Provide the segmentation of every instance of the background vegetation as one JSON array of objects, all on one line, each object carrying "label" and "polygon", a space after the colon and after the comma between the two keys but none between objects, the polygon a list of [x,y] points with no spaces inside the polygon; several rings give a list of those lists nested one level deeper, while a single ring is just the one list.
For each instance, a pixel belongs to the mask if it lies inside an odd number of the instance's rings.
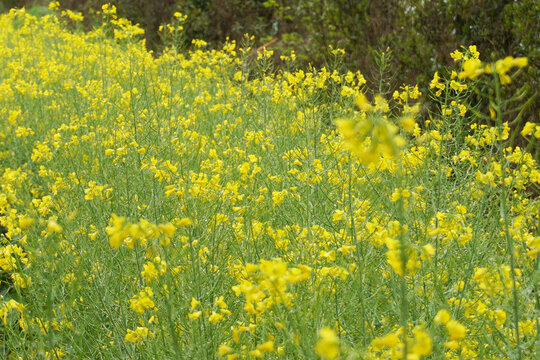
[{"label": "background vegetation", "polygon": [[[506,91],[519,94],[519,105],[524,105],[519,113],[506,108],[505,120],[509,120],[512,129],[521,128],[526,121],[539,122],[538,96],[540,55],[540,3],[534,0],[450,0],[446,1],[398,0],[379,1],[361,0],[175,0],[152,1],[136,0],[118,0],[111,2],[117,6],[119,15],[141,25],[146,31],[147,48],[158,52],[166,46],[158,34],[159,25],[171,22],[174,12],[179,11],[188,16],[182,41],[188,46],[193,39],[204,39],[217,48],[228,38],[240,41],[245,33],[254,35],[258,46],[268,45],[274,51],[276,63],[280,63],[279,56],[294,49],[300,66],[322,66],[329,62],[327,48],[331,45],[344,49],[343,67],[354,71],[359,69],[371,80],[377,81],[384,76],[377,71],[381,67],[372,59],[377,51],[391,48],[392,53],[390,70],[384,77],[390,80],[384,90],[390,94],[402,84],[429,84],[432,74],[453,63],[449,54],[461,45],[475,44],[485,60],[492,61],[509,55],[528,57],[530,65],[523,76]],[[61,0],[61,7],[84,12],[89,29],[96,22],[96,14],[107,0]],[[0,11],[13,7],[46,5],[47,1],[25,0],[3,0]],[[479,103],[483,110],[487,110],[488,104]],[[538,160],[538,144],[533,152]]]}]

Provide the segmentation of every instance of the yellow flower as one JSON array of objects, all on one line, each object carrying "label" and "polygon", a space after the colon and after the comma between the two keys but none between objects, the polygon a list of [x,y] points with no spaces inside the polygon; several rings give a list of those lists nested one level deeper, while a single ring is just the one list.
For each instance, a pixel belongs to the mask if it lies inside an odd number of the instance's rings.
[{"label": "yellow flower", "polygon": [[400,340],[398,335],[393,333],[391,333],[381,337],[376,337],[376,338],[372,340],[371,345],[375,351],[380,351],[386,348],[393,348],[400,344]]},{"label": "yellow flower", "polygon": [[319,330],[319,339],[316,344],[315,348],[318,355],[325,359],[332,359],[336,358],[339,354],[339,340],[336,334],[330,327],[325,327]]},{"label": "yellow flower", "polygon": [[60,6],[60,5],[59,1],[52,1],[51,3],[50,1],[49,7],[48,5],[49,10],[53,11],[58,9]]},{"label": "yellow flower", "polygon": [[233,352],[233,348],[228,345],[224,344],[221,344],[218,349],[218,354],[221,355],[225,355],[229,354]]},{"label": "yellow flower", "polygon": [[401,258],[401,254],[399,250],[390,250],[386,252],[387,260],[387,261],[391,266],[395,273],[399,275],[403,275],[404,274],[403,263]]},{"label": "yellow flower", "polygon": [[126,332],[125,339],[126,341],[135,343],[136,342],[140,342],[148,336],[149,332],[148,328],[144,327],[137,327],[135,331],[128,329],[127,330],[127,334]]},{"label": "yellow flower", "polygon": [[446,310],[440,310],[437,314],[434,320],[436,323],[441,324],[446,324],[451,318],[451,317],[450,313]]},{"label": "yellow flower", "polygon": [[344,216],[344,211],[342,210],[336,209],[334,212],[332,219],[333,222],[338,222],[342,220],[343,220]]},{"label": "yellow flower", "polygon": [[180,219],[175,219],[174,224],[175,225],[178,227],[182,227],[189,226],[193,224],[192,220],[188,218],[184,218]]},{"label": "yellow flower", "polygon": [[148,283],[149,283],[154,279],[158,277],[158,272],[153,262],[147,262],[147,263],[143,265],[143,270],[141,274],[144,278],[147,284]]},{"label": "yellow flower", "polygon": [[[407,358],[420,359],[424,356],[429,355],[432,351],[432,340],[430,336],[424,330],[422,326],[416,326],[413,330],[414,338],[410,347],[409,353],[407,354]],[[411,355],[417,356],[412,358]]]},{"label": "yellow flower", "polygon": [[454,90],[460,92],[467,89],[467,85],[466,84],[462,84],[454,80],[452,80],[450,84],[450,87]]},{"label": "yellow flower", "polygon": [[357,156],[359,161],[366,165],[377,161],[382,156],[393,158],[398,155],[399,150],[405,145],[405,139],[398,134],[398,127],[382,116],[369,117],[371,118],[361,117],[356,119],[346,118],[335,119],[335,123],[339,131],[343,136],[346,147]]},{"label": "yellow flower", "polygon": [[29,227],[33,225],[35,221],[34,220],[34,219],[26,215],[24,215],[19,218],[19,225],[21,229],[24,229]]},{"label": "yellow flower", "polygon": [[249,352],[249,356],[255,358],[262,358],[264,357],[263,352],[257,349],[256,349]]},{"label": "yellow flower", "polygon": [[194,311],[196,312],[192,312],[188,314],[188,318],[191,320],[195,320],[199,318],[202,314],[202,311]]},{"label": "yellow flower", "polygon": [[47,225],[47,232],[50,233],[61,233],[63,229],[56,221],[52,220],[50,220]]},{"label": "yellow flower", "polygon": [[210,316],[209,315],[208,321],[215,324],[224,319],[224,316],[220,314],[213,311]]},{"label": "yellow flower", "polygon": [[22,304],[12,299],[10,300],[2,303],[0,307],[0,317],[3,321],[3,324],[6,325],[7,323],[7,318],[9,313],[11,309],[18,311],[20,315],[19,322],[20,327],[24,330],[28,327],[24,318],[24,312],[25,306]]},{"label": "yellow flower", "polygon": [[110,220],[109,225],[106,229],[106,232],[109,236],[109,243],[111,247],[115,248],[119,248],[122,243],[127,236],[125,232],[125,226],[126,220],[124,217],[120,217],[114,214],[113,213]]},{"label": "yellow flower", "polygon": [[427,244],[422,247],[422,252],[425,256],[426,257],[431,257],[435,255],[435,249],[432,244]]},{"label": "yellow flower", "polygon": [[355,99],[355,103],[360,110],[367,112],[371,110],[373,108],[364,94],[361,93],[357,95]]},{"label": "yellow flower", "polygon": [[193,296],[190,303],[191,310],[194,310],[197,306],[201,304],[200,301],[196,300]]},{"label": "yellow flower", "polygon": [[453,61],[457,61],[463,59],[463,53],[459,52],[461,51],[455,50],[454,52],[449,55],[455,60]]},{"label": "yellow flower", "polygon": [[399,119],[399,123],[400,125],[403,129],[404,130],[409,133],[413,132],[416,126],[416,123],[413,116],[409,115],[405,115],[407,116],[404,116]]},{"label": "yellow flower", "polygon": [[160,229],[166,236],[171,237],[174,235],[176,229],[174,225],[170,223],[165,223],[167,224],[160,224],[159,227]]},{"label": "yellow flower", "polygon": [[109,14],[113,15],[116,14],[116,10],[117,10],[115,5],[108,4],[104,4],[102,7],[102,10],[103,14]]},{"label": "yellow flower", "polygon": [[478,59],[471,58],[473,59],[471,59],[466,60],[463,64],[463,71],[458,74],[458,78],[461,79],[466,79],[468,78],[473,79],[483,74],[485,71],[482,66],[482,62]]},{"label": "yellow flower", "polygon": [[280,191],[273,191],[272,194],[272,198],[273,202],[276,206],[280,206],[284,200],[286,195],[288,195],[288,191],[287,190],[284,190]]},{"label": "yellow flower", "polygon": [[513,58],[512,56],[508,56],[503,59],[497,60],[495,64],[495,69],[497,73],[501,75],[504,74],[514,67],[526,67],[528,64],[528,58],[524,57],[518,58]]},{"label": "yellow flower", "polygon": [[459,348],[459,342],[454,340],[446,342],[445,341],[444,346],[447,348],[451,350],[458,350]]},{"label": "yellow flower", "polygon": [[466,334],[467,329],[462,324],[455,320],[451,319],[446,323],[446,327],[449,334],[451,340],[456,340],[464,338]]},{"label": "yellow flower", "polygon": [[270,352],[274,351],[274,345],[273,341],[268,341],[264,343],[259,345],[258,345],[256,349],[263,352]]},{"label": "yellow flower", "polygon": [[375,110],[380,110],[384,112],[388,112],[390,110],[387,102],[382,95],[378,94],[376,94],[374,99],[375,101]]},{"label": "yellow flower", "polygon": [[538,125],[533,124],[533,123],[528,121],[523,128],[523,130],[521,130],[521,136],[527,136],[532,135],[535,128],[540,128],[540,126]]},{"label": "yellow flower", "polygon": [[474,58],[477,59],[479,58],[480,54],[477,50],[477,46],[476,45],[473,45],[469,46],[470,55]]},{"label": "yellow flower", "polygon": [[150,309],[156,307],[152,299],[153,293],[151,287],[145,287],[145,290],[140,291],[139,295],[135,295],[130,301],[130,308],[140,315],[142,315],[146,309]]}]

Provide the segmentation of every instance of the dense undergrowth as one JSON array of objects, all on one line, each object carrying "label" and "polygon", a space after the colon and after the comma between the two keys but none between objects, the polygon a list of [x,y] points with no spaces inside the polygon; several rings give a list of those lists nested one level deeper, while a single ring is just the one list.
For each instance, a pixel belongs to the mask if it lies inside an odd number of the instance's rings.
[{"label": "dense undergrowth", "polygon": [[[505,58],[493,64],[482,63],[474,46],[455,51],[456,67],[434,75],[430,94],[421,94],[415,85],[405,85],[389,99],[376,94],[381,84],[367,84],[360,72],[341,73],[325,68],[270,72],[269,52],[258,53],[230,41],[220,50],[204,50],[204,42],[197,42],[199,49],[183,54],[170,47],[157,59],[146,51],[138,28],[115,16],[114,7],[104,7],[104,24],[90,33],[67,29],[81,20],[77,13],[62,12],[37,18],[17,9],[0,17],[0,210],[2,214],[0,350],[7,359],[240,359],[244,358],[325,359],[535,359],[539,352],[539,200],[534,196],[540,177],[538,166],[525,148],[505,147],[507,138],[520,135],[532,145],[540,135],[540,126],[528,122],[519,133],[511,133],[502,119],[510,99],[501,98],[501,89],[527,65],[527,59]],[[423,125],[414,121],[428,95],[440,103]],[[480,113],[469,99],[489,98],[490,113]],[[496,126],[477,125],[487,116]],[[178,24],[168,29],[177,36]]]}]

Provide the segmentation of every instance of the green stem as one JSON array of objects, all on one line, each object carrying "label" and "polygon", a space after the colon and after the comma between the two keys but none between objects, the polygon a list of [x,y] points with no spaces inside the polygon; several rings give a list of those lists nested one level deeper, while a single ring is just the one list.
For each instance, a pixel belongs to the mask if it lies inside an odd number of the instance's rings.
[{"label": "green stem", "polygon": [[[352,237],[356,247],[356,255],[358,271],[359,276],[363,276],[365,272],[363,271],[364,257],[364,250],[362,244],[358,240],[354,216],[352,196],[352,179],[353,175],[351,162],[352,158],[350,151],[348,154],[348,188],[349,212],[351,232]],[[359,279],[359,295],[361,316],[361,329],[363,338],[363,342],[364,346],[366,345],[365,326],[365,311],[363,291],[363,283],[362,279]]]},{"label": "green stem", "polygon": [[501,215],[503,222],[504,232],[507,244],[507,250],[510,260],[512,286],[513,304],[513,316],[517,350],[517,356],[519,360],[522,360],[519,326],[518,296],[516,284],[515,264],[514,253],[514,244],[512,236],[510,234],[507,213],[507,187],[505,183],[506,161],[504,154],[504,147],[503,140],[501,137],[503,131],[501,98],[498,74],[495,71],[494,76],[494,81],[495,85],[497,122],[499,140],[499,150],[501,159],[501,186],[502,188],[500,201],[501,209]]}]

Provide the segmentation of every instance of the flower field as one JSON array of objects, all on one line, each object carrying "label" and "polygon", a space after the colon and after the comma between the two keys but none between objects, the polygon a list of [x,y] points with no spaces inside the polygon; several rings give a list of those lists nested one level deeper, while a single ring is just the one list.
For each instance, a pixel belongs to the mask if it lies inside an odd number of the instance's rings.
[{"label": "flower field", "polygon": [[[146,52],[140,28],[117,16],[113,6],[103,6],[103,22],[87,33],[80,30],[81,14],[55,8],[53,13],[38,18],[21,9],[0,16],[0,358],[15,359],[534,359],[540,357],[540,234],[539,167],[528,151],[540,137],[540,125],[529,122],[515,129],[505,116],[513,101],[500,91],[528,66],[526,58],[507,58],[488,64],[473,45],[452,52],[456,66],[435,73],[427,94],[411,83],[390,94],[360,72],[325,68],[295,69],[294,54],[284,60],[289,70],[272,71],[271,50],[254,51],[248,44],[226,43],[221,50],[206,50],[204,41],[196,41],[188,53],[171,46],[158,56]],[[163,31],[173,38],[181,35],[182,14]],[[506,147],[506,139],[521,136],[524,147]],[[440,106],[426,110],[421,99],[435,98]],[[481,98],[489,99],[489,109],[478,107]],[[341,50],[331,49],[338,64]]]}]

